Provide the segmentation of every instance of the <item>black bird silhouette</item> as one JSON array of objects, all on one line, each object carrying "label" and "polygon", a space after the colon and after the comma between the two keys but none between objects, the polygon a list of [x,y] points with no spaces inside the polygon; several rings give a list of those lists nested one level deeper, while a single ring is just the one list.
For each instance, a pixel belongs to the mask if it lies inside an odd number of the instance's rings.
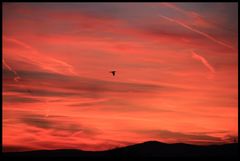
[{"label": "black bird silhouette", "polygon": [[117,71],[111,71],[109,72],[113,74],[114,77],[116,72]]}]

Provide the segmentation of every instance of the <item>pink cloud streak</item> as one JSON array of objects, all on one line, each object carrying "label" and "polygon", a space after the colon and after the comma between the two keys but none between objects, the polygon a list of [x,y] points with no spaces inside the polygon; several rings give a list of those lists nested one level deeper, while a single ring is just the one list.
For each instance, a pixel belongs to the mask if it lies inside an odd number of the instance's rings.
[{"label": "pink cloud streak", "polygon": [[208,62],[204,57],[199,55],[192,51],[192,58],[193,58],[201,62],[210,72],[215,73],[215,70]]}]

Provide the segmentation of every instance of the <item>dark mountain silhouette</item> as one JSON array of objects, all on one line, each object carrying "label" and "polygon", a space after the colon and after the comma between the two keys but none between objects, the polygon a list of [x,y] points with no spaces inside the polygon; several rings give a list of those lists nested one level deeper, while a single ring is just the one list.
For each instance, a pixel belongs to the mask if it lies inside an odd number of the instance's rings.
[{"label": "dark mountain silhouette", "polygon": [[221,145],[214,145],[202,146],[186,144],[179,143],[175,144],[167,144],[155,141],[146,142],[125,147],[104,151],[93,151],[71,150],[72,149],[66,150],[67,149],[61,150],[43,150],[23,152],[7,152],[3,153],[7,156],[12,157],[18,156],[17,157],[25,156],[46,157],[44,156],[51,157],[107,157],[121,158],[136,157],[171,157],[190,156],[207,157],[211,156],[224,157],[238,157],[238,143],[227,144]]}]

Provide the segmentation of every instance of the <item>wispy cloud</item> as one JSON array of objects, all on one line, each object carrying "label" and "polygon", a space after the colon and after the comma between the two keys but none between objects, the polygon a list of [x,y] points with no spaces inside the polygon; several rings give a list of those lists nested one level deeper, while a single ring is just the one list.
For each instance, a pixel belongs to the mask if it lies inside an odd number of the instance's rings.
[{"label": "wispy cloud", "polygon": [[57,134],[61,133],[59,132],[64,132],[68,134],[69,137],[70,135],[71,134],[77,134],[78,132],[87,134],[96,135],[99,133],[97,129],[95,128],[93,128],[87,127],[78,122],[75,121],[71,118],[67,116],[55,116],[53,115],[49,117],[45,117],[41,115],[38,114],[28,113],[29,114],[25,114],[18,118],[15,119],[22,123],[23,123],[29,127],[31,130],[30,126],[31,127],[36,130],[47,130],[51,131],[51,135],[56,136],[61,136]]},{"label": "wispy cloud", "polygon": [[192,58],[193,58],[201,62],[210,72],[215,73],[215,70],[204,57],[197,54],[195,53],[197,52],[192,51]]},{"label": "wispy cloud", "polygon": [[[150,83],[134,83],[117,81],[113,82],[113,81],[102,80],[84,77],[74,76],[67,76],[55,73],[22,71],[18,71],[25,79],[28,83],[23,82],[21,86],[14,85],[9,81],[4,84],[5,92],[11,92],[24,95],[25,97],[30,95],[36,97],[49,97],[47,98],[54,97],[62,97],[60,98],[69,97],[79,97],[88,98],[86,97],[93,98],[103,98],[112,94],[136,93],[140,95],[145,93],[152,94],[156,93],[160,91],[168,92],[175,91],[181,91],[186,89],[178,87],[162,84],[155,85]],[[8,79],[9,71],[3,70],[6,79]],[[46,84],[38,82],[48,82]]]},{"label": "wispy cloud", "polygon": [[14,76],[15,76],[14,79],[17,83],[21,78],[15,70],[7,64],[4,58],[2,60],[3,65],[10,71],[13,72]]},{"label": "wispy cloud", "polygon": [[[17,53],[15,52],[20,52],[15,50],[11,52],[17,57],[15,59],[21,58],[28,63],[33,64],[47,71],[58,73],[66,75],[78,75],[73,66],[61,60],[48,56],[46,55],[48,54],[41,54],[34,48],[30,45],[26,43],[15,38],[3,36],[3,40],[5,44],[10,43],[8,42],[14,43],[20,46],[22,48],[27,50],[22,54]],[[5,51],[5,48],[2,50]]]},{"label": "wispy cloud", "polygon": [[9,103],[13,104],[20,103],[30,103],[41,102],[41,100],[35,98],[29,97],[18,96],[12,95],[3,95],[3,99],[4,103]]}]

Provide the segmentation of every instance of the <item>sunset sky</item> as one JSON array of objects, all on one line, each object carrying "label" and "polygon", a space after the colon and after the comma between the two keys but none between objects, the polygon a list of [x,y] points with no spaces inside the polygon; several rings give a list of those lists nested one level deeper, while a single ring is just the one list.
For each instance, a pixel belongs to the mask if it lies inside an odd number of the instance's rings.
[{"label": "sunset sky", "polygon": [[[214,144],[231,142],[234,137],[238,136],[238,17],[237,3],[3,3],[3,56],[2,60],[3,90],[3,101],[2,105],[3,117],[3,151],[18,151],[48,149],[65,149],[104,150],[152,140],[168,143]],[[117,70],[116,75],[112,77],[111,70]]]}]

